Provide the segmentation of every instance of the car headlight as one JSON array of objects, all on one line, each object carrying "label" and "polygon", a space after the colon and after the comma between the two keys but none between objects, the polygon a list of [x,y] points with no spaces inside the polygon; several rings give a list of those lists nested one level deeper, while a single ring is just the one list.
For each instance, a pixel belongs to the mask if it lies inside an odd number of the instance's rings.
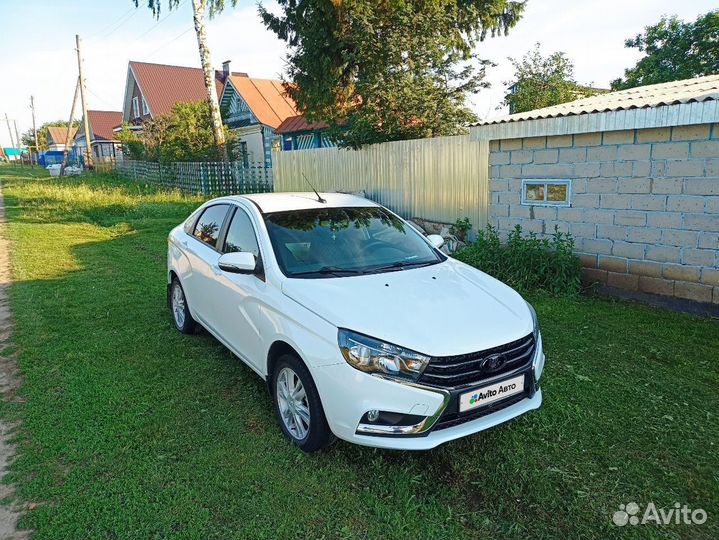
[{"label": "car headlight", "polygon": [[532,305],[525,301],[530,311],[532,317],[533,323],[533,332],[535,339],[535,343],[537,339],[539,334],[539,325],[537,315],[535,310]]},{"label": "car headlight", "polygon": [[533,360],[533,368],[536,382],[538,382],[541,377],[544,368],[545,358],[542,348],[541,334],[540,332],[538,320],[536,312],[532,306],[527,302],[533,321],[533,331],[536,349],[535,356]]},{"label": "car headlight", "polygon": [[338,344],[345,359],[353,368],[369,373],[376,373],[416,381],[424,370],[431,357],[345,329],[338,329]]}]

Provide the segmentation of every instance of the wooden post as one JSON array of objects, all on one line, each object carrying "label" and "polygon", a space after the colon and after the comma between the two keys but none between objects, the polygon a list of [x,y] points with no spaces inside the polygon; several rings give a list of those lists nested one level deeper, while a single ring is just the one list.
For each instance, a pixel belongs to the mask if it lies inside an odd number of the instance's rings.
[{"label": "wooden post", "polygon": [[13,148],[14,150],[15,148],[15,143],[11,128],[9,119],[7,113],[5,113],[5,119],[10,137],[11,144]]},{"label": "wooden post", "polygon": [[21,143],[22,145],[21,140],[19,134],[16,120],[13,120],[15,132],[16,139],[18,146],[18,150],[20,153],[20,160],[21,166],[25,166],[22,158]]},{"label": "wooden post", "polygon": [[35,163],[37,166],[39,157],[39,143],[37,135],[36,122],[34,100],[34,96],[30,95],[30,106],[32,113],[32,123],[33,129],[34,145],[37,153]]},{"label": "wooden post", "polygon": [[64,176],[64,171],[67,164],[68,150],[68,141],[72,127],[72,123],[76,105],[79,90],[80,82],[78,77],[75,90],[69,119],[68,126],[66,133],[65,142],[65,146],[63,154],[63,159],[59,175],[60,177]]},{"label": "wooden post", "polygon": [[83,67],[84,62],[81,50],[81,41],[79,35],[76,35],[76,47],[78,63],[79,77],[81,103],[83,115],[83,124],[85,136],[86,150],[86,159],[85,164],[88,169],[92,167],[92,155],[91,142],[92,138],[89,127],[89,123],[87,113],[87,104],[84,72]]}]

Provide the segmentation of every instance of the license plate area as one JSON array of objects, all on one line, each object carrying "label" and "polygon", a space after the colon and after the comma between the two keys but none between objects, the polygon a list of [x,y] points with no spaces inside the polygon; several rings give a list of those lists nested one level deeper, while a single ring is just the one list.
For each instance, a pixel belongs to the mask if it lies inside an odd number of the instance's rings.
[{"label": "license plate area", "polygon": [[475,409],[496,402],[524,391],[525,374],[490,385],[480,387],[460,395],[459,404],[459,412],[464,412]]}]

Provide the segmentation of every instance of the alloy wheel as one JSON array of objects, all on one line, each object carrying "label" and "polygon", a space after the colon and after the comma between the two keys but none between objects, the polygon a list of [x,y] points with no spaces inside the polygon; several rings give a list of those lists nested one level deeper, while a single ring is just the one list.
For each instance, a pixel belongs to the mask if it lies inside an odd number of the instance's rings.
[{"label": "alloy wheel", "polygon": [[185,321],[185,298],[182,289],[179,284],[175,283],[172,290],[172,310],[175,321],[178,328],[183,328]]},{"label": "alloy wheel", "polygon": [[297,440],[304,440],[308,433],[310,424],[310,411],[308,402],[306,392],[301,380],[295,371],[288,367],[284,367],[278,375],[277,379],[276,388],[277,400],[281,418],[287,431]]}]

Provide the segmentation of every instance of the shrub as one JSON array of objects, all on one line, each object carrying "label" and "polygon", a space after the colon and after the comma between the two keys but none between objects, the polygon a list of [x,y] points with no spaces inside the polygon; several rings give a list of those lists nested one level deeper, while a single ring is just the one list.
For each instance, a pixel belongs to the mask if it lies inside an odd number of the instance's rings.
[{"label": "shrub", "polygon": [[467,233],[472,229],[472,225],[468,217],[461,219],[457,219],[454,224],[450,226],[450,233],[456,236],[460,240],[464,242],[467,238]]},{"label": "shrub", "polygon": [[570,234],[560,232],[556,226],[553,234],[546,238],[539,238],[533,231],[523,236],[521,226],[517,225],[509,234],[506,243],[502,243],[497,229],[488,224],[487,229],[479,231],[475,242],[457,251],[453,256],[459,260],[475,267],[521,291],[533,291],[542,290],[558,295],[574,295],[579,292],[581,285],[581,268],[579,259],[574,253],[574,240]]}]

